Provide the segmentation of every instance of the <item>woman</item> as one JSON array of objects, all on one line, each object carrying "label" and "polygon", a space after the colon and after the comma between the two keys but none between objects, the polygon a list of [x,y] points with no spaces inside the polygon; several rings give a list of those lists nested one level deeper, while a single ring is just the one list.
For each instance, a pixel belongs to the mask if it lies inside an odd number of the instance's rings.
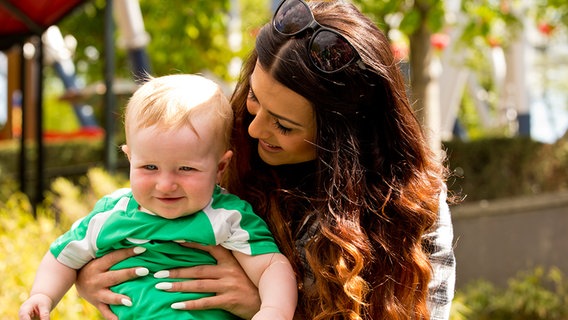
[{"label": "woman", "polygon": [[[254,50],[244,66],[232,99],[236,119],[232,138],[234,156],[223,184],[230,191],[249,201],[257,213],[267,221],[282,251],[292,262],[298,279],[299,297],[297,319],[448,319],[455,275],[451,224],[445,196],[446,171],[436,155],[429,148],[408,101],[403,80],[384,34],[352,5],[342,1],[305,3],[300,0],[286,0],[276,12],[273,21],[261,29]],[[258,307],[257,295],[231,257],[218,248],[202,248],[213,254],[219,265],[212,267],[171,270],[170,277],[200,279],[176,284],[170,291],[217,292],[215,298],[186,302],[186,309],[220,307],[247,319]],[[104,289],[114,282],[120,282],[136,275],[134,270],[126,270],[121,273],[106,272],[109,266],[132,253],[119,252],[100,259],[85,268],[78,282],[79,292],[111,318],[106,303],[119,303],[121,297]]]}]

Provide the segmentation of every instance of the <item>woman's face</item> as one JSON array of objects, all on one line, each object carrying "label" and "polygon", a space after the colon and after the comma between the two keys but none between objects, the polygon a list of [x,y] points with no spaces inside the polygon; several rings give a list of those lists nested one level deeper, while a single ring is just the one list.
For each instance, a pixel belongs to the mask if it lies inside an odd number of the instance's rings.
[{"label": "woman's face", "polygon": [[250,124],[248,130],[250,136],[258,140],[258,152],[261,159],[268,164],[273,165],[295,164],[315,159],[316,153],[315,141],[316,131],[315,115],[310,102],[303,97],[281,84],[263,70],[261,66],[257,63],[250,79],[251,88],[247,100],[247,111],[255,117]]}]

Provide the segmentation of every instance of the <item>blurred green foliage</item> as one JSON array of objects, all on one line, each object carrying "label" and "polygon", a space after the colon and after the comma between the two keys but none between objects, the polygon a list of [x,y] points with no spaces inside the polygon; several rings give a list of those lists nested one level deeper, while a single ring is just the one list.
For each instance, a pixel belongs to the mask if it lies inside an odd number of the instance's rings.
[{"label": "blurred green foliage", "polygon": [[[28,296],[35,276],[36,270],[42,258],[47,251],[51,242],[58,236],[70,228],[73,222],[89,213],[97,199],[109,193],[115,189],[128,186],[128,182],[125,175],[110,175],[100,168],[93,168],[76,182],[63,178],[55,179],[46,195],[44,203],[37,207],[35,220],[32,208],[26,196],[18,191],[15,184],[6,179],[2,183],[0,198],[0,273],[4,276],[0,286],[0,319],[17,319],[18,308]],[[95,308],[79,297],[74,286],[65,296],[51,314],[51,320],[86,319],[104,319]]]},{"label": "blurred green foliage", "polygon": [[553,144],[547,144],[535,141],[525,137],[505,138],[488,138],[465,142],[461,141],[451,141],[445,143],[450,170],[452,170],[454,175],[449,184],[449,188],[455,193],[465,196],[467,201],[512,197],[564,190],[568,190],[568,134]]},{"label": "blurred green foliage", "polygon": [[546,23],[555,28],[560,27],[564,27],[568,26],[568,2],[564,0],[534,0],[534,16],[538,23]]},{"label": "blurred green foliage", "polygon": [[[146,49],[154,76],[175,73],[197,73],[207,71],[226,81],[233,81],[228,68],[230,61],[236,57],[242,57],[251,50],[254,39],[254,29],[270,18],[268,1],[254,0],[246,0],[234,1],[239,5],[233,9],[241,13],[241,26],[240,31],[243,42],[240,48],[231,49],[229,45],[229,20],[231,12],[230,0],[208,1],[190,0],[192,1],[139,1],[145,28],[151,39]],[[71,35],[77,39],[77,47],[74,58],[79,73],[88,84],[103,79],[104,27],[104,14],[106,1],[102,0],[89,1],[73,14],[62,21],[59,26],[63,35]],[[115,45],[115,72],[118,77],[129,79],[131,75],[130,63],[125,49]],[[119,28],[115,26],[114,40],[120,40]]]},{"label": "blurred green foliage", "polygon": [[59,177],[53,180],[48,191],[44,205],[52,210],[55,216],[65,229],[69,228],[74,221],[85,216],[90,213],[96,202],[105,195],[109,194],[120,188],[129,187],[129,182],[126,175],[122,173],[111,174],[100,167],[89,168],[87,173],[78,179],[72,180],[63,177]]},{"label": "blurred green foliage", "polygon": [[[31,213],[31,207],[26,197],[14,189],[11,189],[3,178],[2,189],[2,198],[0,202],[0,273],[3,277],[0,286],[0,319],[18,319],[18,308],[28,296],[35,276],[36,270],[42,258],[47,251],[50,243],[64,230],[64,226],[55,222],[53,211],[46,209],[40,209],[36,220]],[[103,319],[95,308],[79,297],[73,286],[50,315],[52,320],[83,319]]]},{"label": "blurred green foliage", "polygon": [[[140,5],[145,27],[151,39],[147,50],[155,75],[181,72],[193,73],[208,70],[223,80],[232,81],[227,68],[233,57],[243,58],[253,47],[256,30],[271,18],[270,5],[273,0],[167,1],[141,1]],[[568,6],[564,0],[537,0],[534,6],[525,8],[514,2],[507,1],[465,0],[460,3],[464,14],[459,17],[447,17],[443,0],[412,0],[408,1],[388,0],[353,0],[356,4],[384,30],[398,28],[406,35],[412,34],[422,23],[426,23],[430,32],[447,32],[449,27],[464,26],[461,44],[474,52],[498,43],[505,46],[512,38],[520,22],[518,15],[530,17],[534,20],[548,22],[557,27],[568,25]],[[88,2],[58,25],[64,35],[72,35],[78,40],[75,60],[79,70],[89,83],[103,79],[102,58],[104,47],[104,11],[106,0],[95,0]],[[230,16],[236,12],[240,15],[242,46],[231,53],[228,37]],[[123,48],[116,48],[116,61],[117,75],[127,79],[131,75],[127,54]],[[115,40],[120,37],[116,29]]]},{"label": "blurred green foliage", "polygon": [[[46,168],[57,170],[57,168],[65,167],[69,166],[82,167],[94,166],[101,163],[103,159],[103,141],[100,139],[86,139],[64,139],[47,141],[44,146],[44,164]],[[15,177],[18,171],[19,166],[18,161],[19,159],[20,145],[17,140],[11,140],[0,142],[0,172],[9,177]],[[35,145],[31,142],[26,145],[26,153],[29,160],[26,164],[28,169],[35,167],[36,151]],[[86,170],[80,173],[84,174]]]},{"label": "blurred green foliage", "polygon": [[[394,26],[399,29],[408,36],[412,34],[419,28],[422,23],[426,24],[431,32],[437,32],[441,30],[446,22],[444,17],[445,13],[444,2],[437,0],[411,0],[407,1],[391,0],[385,0],[381,1],[373,0],[354,0],[364,13],[370,16],[383,30],[387,31]],[[396,22],[393,26],[394,20]]]},{"label": "blurred green foliage", "polygon": [[552,268],[547,271],[542,268],[536,268],[529,272],[521,272],[515,277],[509,280],[507,288],[498,288],[483,279],[468,284],[464,289],[457,292],[452,305],[452,312],[450,320],[560,320],[568,318],[568,282],[563,273],[557,268]]}]

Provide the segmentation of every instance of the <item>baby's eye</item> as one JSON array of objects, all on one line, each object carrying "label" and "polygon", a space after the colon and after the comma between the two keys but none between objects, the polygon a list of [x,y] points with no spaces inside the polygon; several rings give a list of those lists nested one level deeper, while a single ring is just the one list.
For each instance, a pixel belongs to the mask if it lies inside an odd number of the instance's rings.
[{"label": "baby's eye", "polygon": [[154,171],[152,170],[156,170],[158,169],[156,165],[147,165],[143,166],[144,169]]},{"label": "baby's eye", "polygon": [[183,171],[190,171],[194,170],[194,168],[187,166],[183,166],[178,170]]}]

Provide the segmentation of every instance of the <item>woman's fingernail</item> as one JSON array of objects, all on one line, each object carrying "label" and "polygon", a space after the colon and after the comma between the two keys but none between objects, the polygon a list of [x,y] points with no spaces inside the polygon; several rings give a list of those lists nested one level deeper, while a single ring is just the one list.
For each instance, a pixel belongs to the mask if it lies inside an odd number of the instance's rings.
[{"label": "woman's fingernail", "polygon": [[132,302],[128,299],[125,298],[121,299],[122,306],[123,305],[129,307],[133,306],[132,305]]},{"label": "woman's fingernail", "polygon": [[168,290],[172,288],[173,287],[172,283],[166,282],[162,282],[155,285],[155,288],[161,290]]},{"label": "woman's fingernail", "polygon": [[134,253],[136,254],[140,254],[146,251],[146,248],[142,247],[135,247],[134,249]]},{"label": "woman's fingernail", "polygon": [[169,277],[170,274],[169,271],[165,270],[161,270],[163,271],[159,271],[154,274],[154,278],[165,278]]},{"label": "woman's fingernail", "polygon": [[142,268],[137,268],[135,271],[136,275],[141,276],[145,276],[149,274],[149,270],[146,268],[140,267]]},{"label": "woman's fingernail", "polygon": [[178,302],[180,303],[173,303],[171,306],[172,309],[178,309],[178,310],[186,308],[185,307],[185,303],[184,303]]}]

